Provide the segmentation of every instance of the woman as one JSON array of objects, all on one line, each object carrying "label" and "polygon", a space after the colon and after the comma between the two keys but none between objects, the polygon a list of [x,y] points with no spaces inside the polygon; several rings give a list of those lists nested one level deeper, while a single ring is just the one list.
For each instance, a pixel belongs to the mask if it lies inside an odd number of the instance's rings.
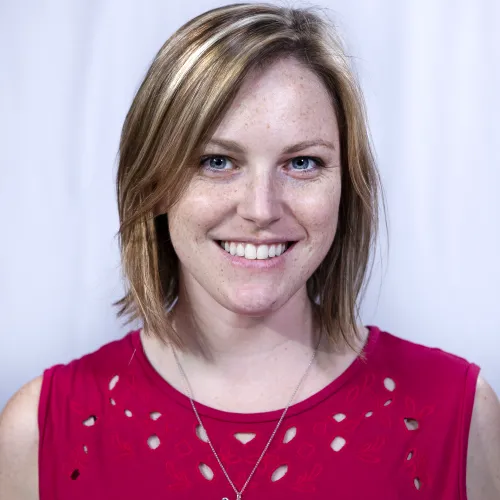
[{"label": "woman", "polygon": [[377,228],[379,180],[370,149],[362,99],[342,46],[329,24],[311,11],[241,3],[212,10],[188,22],[161,48],[134,100],[123,127],[117,183],[123,268],[129,287],[120,303],[120,315],[142,320],[143,328],[70,364],[54,366],[19,391],[5,408],[0,425],[0,498],[17,500],[171,498],[257,499],[288,498],[491,500],[500,498],[500,413],[498,400],[476,366],[445,352],[410,343],[372,326],[365,328],[358,323],[357,306]]}]

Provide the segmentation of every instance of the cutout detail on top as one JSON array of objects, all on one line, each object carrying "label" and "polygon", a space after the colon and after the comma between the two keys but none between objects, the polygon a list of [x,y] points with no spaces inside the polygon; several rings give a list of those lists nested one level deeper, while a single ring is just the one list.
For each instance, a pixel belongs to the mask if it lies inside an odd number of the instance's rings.
[{"label": "cutout detail on top", "polygon": [[421,488],[421,482],[419,478],[417,477],[415,478],[414,479],[414,485],[417,490],[420,490]]},{"label": "cutout detail on top", "polygon": [[246,433],[243,432],[239,433],[235,433],[234,436],[237,440],[243,444],[246,444],[251,441],[256,437],[256,433]]},{"label": "cutout detail on top", "polygon": [[365,416],[366,418],[367,416],[367,418],[372,416],[373,415],[373,411],[370,411],[366,413]]},{"label": "cutout detail on top", "polygon": [[159,412],[154,412],[150,413],[150,418],[155,421],[159,419],[161,417],[161,413]]},{"label": "cutout detail on top", "polygon": [[284,445],[285,444],[288,443],[296,436],[297,432],[297,431],[296,427],[292,427],[286,430],[283,440]]},{"label": "cutout detail on top", "polygon": [[413,453],[414,455],[413,451],[410,451],[407,456],[406,460],[408,461],[412,459],[413,457]]},{"label": "cutout detail on top", "polygon": [[116,375],[110,380],[109,385],[109,390],[113,390],[118,382],[119,381],[119,377],[120,376]]},{"label": "cutout detail on top", "polygon": [[336,437],[335,437],[331,444],[331,448],[336,452],[340,451],[345,445],[346,444],[346,440],[343,438],[339,436],[338,436]]},{"label": "cutout detail on top", "polygon": [[388,391],[393,392],[395,389],[396,385],[394,380],[390,378],[385,378],[384,381],[384,386]]},{"label": "cutout detail on top", "polygon": [[405,418],[404,421],[406,426],[408,430],[413,431],[418,429],[419,428],[419,424],[417,420],[410,418]]},{"label": "cutout detail on top", "polygon": [[77,469],[75,469],[70,476],[70,477],[72,480],[76,480],[80,475],[80,471]]},{"label": "cutout detail on top", "polygon": [[207,465],[203,463],[200,463],[199,466],[200,473],[202,474],[204,478],[210,481],[213,479],[214,475],[214,473],[212,469]]},{"label": "cutout detail on top", "polygon": [[271,477],[271,481],[274,482],[278,481],[284,477],[288,470],[288,465],[281,465],[272,473]]},{"label": "cutout detail on top", "polygon": [[339,422],[343,421],[346,417],[346,415],[341,413],[339,413],[333,416],[333,418],[338,422]]},{"label": "cutout detail on top", "polygon": [[130,418],[131,417],[133,416],[132,412],[130,410],[126,409],[124,412],[126,416]]},{"label": "cutout detail on top", "polygon": [[384,406],[387,406],[391,404],[392,402],[392,400],[390,399],[388,400],[384,403]]},{"label": "cutout detail on top", "polygon": [[199,424],[196,428],[196,434],[198,438],[202,441],[206,443],[208,443],[208,436],[204,428],[200,425]]},{"label": "cutout detail on top", "polygon": [[91,415],[87,419],[83,421],[83,425],[88,427],[93,426],[94,426],[97,420],[97,418],[95,415]]},{"label": "cutout detail on top", "polygon": [[154,450],[158,448],[160,445],[160,441],[158,437],[159,436],[153,435],[147,439],[147,443],[150,449]]}]

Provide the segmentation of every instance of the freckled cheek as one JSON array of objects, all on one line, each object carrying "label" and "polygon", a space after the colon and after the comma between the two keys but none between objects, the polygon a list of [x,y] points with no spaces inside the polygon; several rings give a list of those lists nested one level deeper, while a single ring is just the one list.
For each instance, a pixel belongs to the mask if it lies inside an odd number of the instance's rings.
[{"label": "freckled cheek", "polygon": [[184,238],[189,237],[191,241],[199,242],[206,238],[206,233],[218,225],[227,211],[227,197],[221,196],[220,193],[216,196],[212,195],[198,195],[194,192],[193,195],[182,199],[171,212],[171,229],[172,237]]},{"label": "freckled cheek", "polygon": [[332,196],[314,196],[301,200],[301,205],[296,212],[302,214],[302,218],[306,227],[311,232],[325,232],[334,231],[335,229],[338,218],[339,204],[339,196],[335,194]]}]

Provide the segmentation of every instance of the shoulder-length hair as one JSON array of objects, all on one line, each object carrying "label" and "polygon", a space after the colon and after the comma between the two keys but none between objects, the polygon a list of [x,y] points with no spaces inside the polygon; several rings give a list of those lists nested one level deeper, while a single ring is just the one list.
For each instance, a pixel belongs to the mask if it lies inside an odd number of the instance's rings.
[{"label": "shoulder-length hair", "polygon": [[[364,100],[344,46],[332,23],[312,8],[289,8],[266,4],[231,4],[205,12],[189,21],[171,36],[159,50],[135,96],[123,126],[119,149],[117,192],[120,222],[119,237],[123,272],[126,284],[126,295],[115,303],[119,308],[118,316],[141,320],[145,330],[180,347],[185,345],[181,335],[174,330],[169,312],[178,294],[179,282],[178,260],[169,237],[167,216],[169,209],[179,198],[196,171],[199,152],[218,126],[249,71],[263,68],[280,58],[293,57],[318,76],[330,94],[339,125],[342,181],[338,226],[333,243],[322,263],[307,282],[307,290],[321,327],[335,344],[345,341],[352,347],[361,334],[357,329],[359,300],[364,288],[372,248],[378,229],[378,200],[381,187],[370,143]],[[164,215],[156,212],[159,202],[164,208]]]}]

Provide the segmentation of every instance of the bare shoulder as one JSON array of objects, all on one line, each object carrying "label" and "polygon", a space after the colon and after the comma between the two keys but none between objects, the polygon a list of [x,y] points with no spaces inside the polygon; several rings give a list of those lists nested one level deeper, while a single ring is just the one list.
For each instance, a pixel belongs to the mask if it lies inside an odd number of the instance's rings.
[{"label": "bare shoulder", "polygon": [[479,376],[477,385],[470,430],[467,463],[467,500],[498,500],[500,496],[500,403],[498,397],[485,379]]},{"label": "bare shoulder", "polygon": [[0,415],[0,498],[15,500],[38,500],[38,407],[42,382],[41,376],[24,385],[10,400]]}]

